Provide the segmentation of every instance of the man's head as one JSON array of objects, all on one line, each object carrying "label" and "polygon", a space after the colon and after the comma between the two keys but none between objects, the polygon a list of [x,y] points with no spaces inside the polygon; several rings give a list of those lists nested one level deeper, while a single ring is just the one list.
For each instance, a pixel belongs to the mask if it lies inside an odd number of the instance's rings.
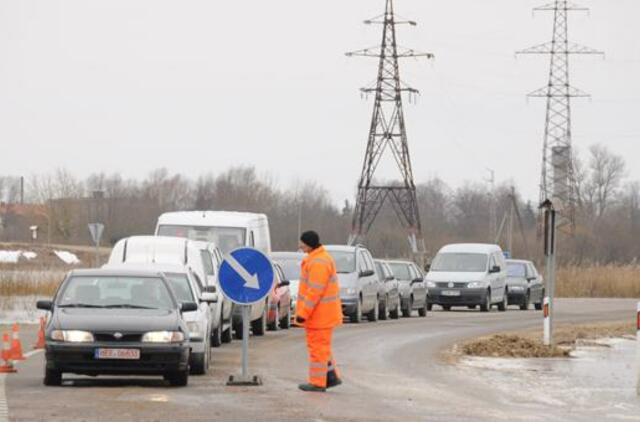
[{"label": "man's head", "polygon": [[319,236],[315,231],[307,231],[302,234],[300,238],[299,247],[303,252],[308,253],[317,248],[321,246]]}]

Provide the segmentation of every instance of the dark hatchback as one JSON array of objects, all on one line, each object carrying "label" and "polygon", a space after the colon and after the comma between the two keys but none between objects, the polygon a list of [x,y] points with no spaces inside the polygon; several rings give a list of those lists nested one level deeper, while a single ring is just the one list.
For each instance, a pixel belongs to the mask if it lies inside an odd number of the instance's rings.
[{"label": "dark hatchback", "polygon": [[37,308],[51,312],[46,328],[46,360],[44,385],[61,385],[63,372],[93,376],[102,375],[161,375],[173,386],[184,386],[188,384],[189,364],[189,351],[188,330],[180,312],[196,310],[197,303],[178,303],[166,279],[161,274],[150,271],[112,270],[97,269],[93,270],[75,270],[69,273],[55,294],[53,301],[38,301]]}]

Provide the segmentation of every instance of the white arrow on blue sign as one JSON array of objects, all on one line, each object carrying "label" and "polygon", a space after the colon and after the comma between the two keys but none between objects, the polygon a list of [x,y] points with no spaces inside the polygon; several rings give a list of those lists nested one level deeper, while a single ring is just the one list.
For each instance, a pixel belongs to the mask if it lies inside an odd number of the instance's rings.
[{"label": "white arrow on blue sign", "polygon": [[261,301],[269,294],[273,287],[275,276],[273,266],[269,258],[261,252],[252,248],[239,248],[226,255],[220,267],[218,276],[220,289],[227,298],[236,304],[247,305]]}]

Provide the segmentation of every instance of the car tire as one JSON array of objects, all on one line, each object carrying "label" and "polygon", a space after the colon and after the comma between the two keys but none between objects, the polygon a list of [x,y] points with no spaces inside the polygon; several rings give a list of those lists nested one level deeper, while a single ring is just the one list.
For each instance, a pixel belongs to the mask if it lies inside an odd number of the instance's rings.
[{"label": "car tire", "polygon": [[476,309],[476,305],[468,305],[467,308],[471,310],[472,310]]},{"label": "car tire", "polygon": [[288,329],[291,327],[291,313],[290,308],[287,312],[287,313],[279,322],[280,328],[283,329],[287,330]]},{"label": "car tire", "polygon": [[376,302],[374,305],[372,310],[367,314],[367,318],[369,322],[377,322],[379,318],[379,302],[377,298],[376,297]]},{"label": "car tire", "polygon": [[254,335],[258,336],[262,336],[266,333],[267,327],[267,310],[268,304],[265,304],[265,308],[260,318],[256,320],[251,322],[251,328]]},{"label": "car tire", "polygon": [[424,303],[422,307],[418,309],[418,313],[420,317],[426,317],[428,309],[427,299],[425,296],[425,300]]},{"label": "car tire", "polygon": [[498,304],[498,310],[501,312],[505,312],[507,308],[508,304],[508,292],[505,288],[502,301]]},{"label": "car tire", "polygon": [[220,347],[222,344],[222,319],[219,326],[212,330],[211,337],[211,343],[212,347]]},{"label": "car tire", "polygon": [[485,301],[484,303],[480,305],[480,311],[483,312],[489,312],[491,308],[491,291],[489,290],[487,290],[485,297]]},{"label": "car tire", "polygon": [[231,325],[227,328],[228,329],[222,331],[221,337],[222,343],[231,343],[233,339],[233,329]]},{"label": "car tire", "polygon": [[543,309],[543,303],[535,303],[534,306],[536,308],[534,309],[539,311]]},{"label": "car tire", "polygon": [[243,324],[241,321],[240,323],[234,324],[233,325],[233,331],[235,338],[241,340],[243,337]]},{"label": "car tire", "polygon": [[387,320],[388,318],[388,309],[389,299],[386,295],[384,301],[380,303],[379,318],[381,320]]},{"label": "car tire", "polygon": [[62,372],[57,370],[45,368],[45,375],[43,380],[43,384],[46,386],[61,386],[62,382]]},{"label": "car tire", "polygon": [[405,318],[410,318],[413,308],[413,298],[412,295],[409,299],[407,307],[402,309],[402,316]]},{"label": "car tire", "polygon": [[451,309],[451,305],[441,305],[444,312],[445,311],[450,311]]},{"label": "car tire", "polygon": [[178,387],[183,387],[188,385],[189,371],[188,369],[183,371],[175,373],[171,373],[163,377],[169,382],[171,386]]},{"label": "car tire", "polygon": [[427,303],[427,311],[432,311],[433,305],[434,304]]},{"label": "car tire", "polygon": [[391,310],[390,310],[389,314],[392,319],[399,319],[401,311],[401,305],[400,298],[398,298],[395,309]]},{"label": "car tire", "polygon": [[362,321],[362,300],[361,298],[357,301],[356,309],[351,315],[349,320],[353,323],[361,323]]},{"label": "car tire", "polygon": [[525,311],[526,311],[529,309],[530,301],[530,293],[531,292],[527,291],[520,306],[520,310]]},{"label": "car tire", "polygon": [[543,308],[543,304],[545,295],[545,291],[543,289],[540,296],[540,302],[534,304],[536,310],[542,310]]},{"label": "car tire", "polygon": [[205,342],[205,351],[202,353],[192,353],[190,361],[190,373],[194,375],[206,375],[208,371],[209,367],[210,360],[211,350],[209,342]]},{"label": "car tire", "polygon": [[274,321],[268,324],[268,330],[271,331],[277,331],[279,327],[280,318],[279,311],[279,306],[277,305],[274,312],[275,312],[275,316]]}]

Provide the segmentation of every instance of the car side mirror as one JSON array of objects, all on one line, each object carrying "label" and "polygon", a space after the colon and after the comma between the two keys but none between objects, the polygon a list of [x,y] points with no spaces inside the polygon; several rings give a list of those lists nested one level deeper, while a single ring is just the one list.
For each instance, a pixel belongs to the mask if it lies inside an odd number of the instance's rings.
[{"label": "car side mirror", "polygon": [[530,282],[535,280],[537,278],[535,277],[527,277],[527,281]]},{"label": "car side mirror", "polygon": [[198,306],[195,302],[182,302],[180,308],[181,312],[188,312],[197,311],[199,307]]},{"label": "car side mirror", "polygon": [[424,268],[426,272],[429,272],[431,267],[431,264],[425,264]]},{"label": "car side mirror", "polygon": [[423,282],[423,278],[416,278],[412,280],[410,284],[411,285],[418,283],[419,283]]},{"label": "car side mirror", "polygon": [[50,311],[52,310],[53,306],[53,302],[50,300],[38,300],[36,304],[37,309],[41,310]]},{"label": "car side mirror", "polygon": [[368,277],[374,275],[374,271],[372,270],[370,270],[360,271],[359,276],[360,278],[364,277]]},{"label": "car side mirror", "polygon": [[385,278],[385,282],[389,282],[395,280],[394,276],[389,276]]},{"label": "car side mirror", "polygon": [[208,285],[203,288],[203,293],[217,293],[217,289],[216,286],[212,285]]},{"label": "car side mirror", "polygon": [[277,288],[288,286],[290,286],[290,281],[288,280],[282,280],[277,286]]},{"label": "car side mirror", "polygon": [[501,270],[500,266],[496,265],[494,266],[490,269],[489,273],[499,273]]}]

